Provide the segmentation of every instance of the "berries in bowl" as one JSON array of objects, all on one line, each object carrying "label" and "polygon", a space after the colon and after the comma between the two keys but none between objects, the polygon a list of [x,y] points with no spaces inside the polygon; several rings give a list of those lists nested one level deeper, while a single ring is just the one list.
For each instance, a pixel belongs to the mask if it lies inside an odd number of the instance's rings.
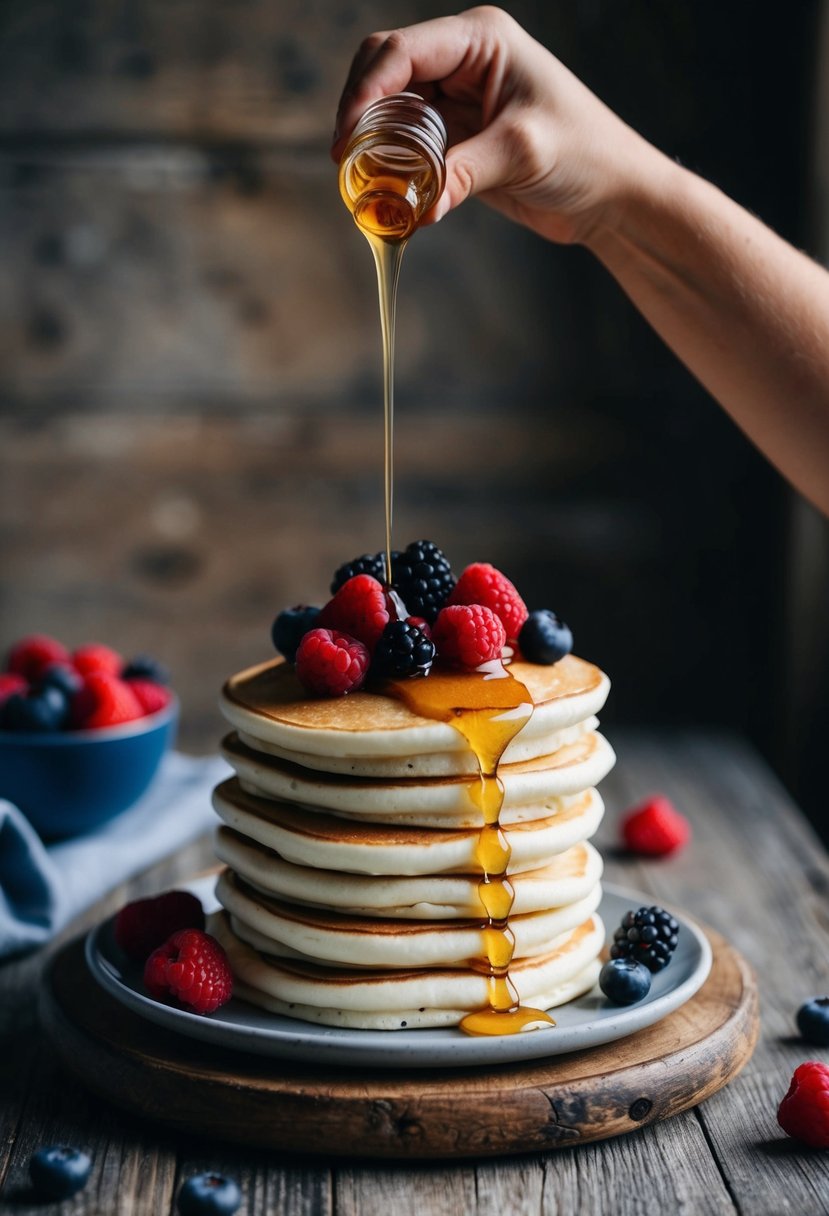
[{"label": "berries in bowl", "polygon": [[116,651],[97,643],[72,651],[46,635],[28,635],[11,647],[0,677],[0,795],[18,807],[44,839],[66,838],[90,832],[134,804],[151,784],[165,752],[174,739],[179,703],[167,683],[167,672],[145,655],[127,662]]}]

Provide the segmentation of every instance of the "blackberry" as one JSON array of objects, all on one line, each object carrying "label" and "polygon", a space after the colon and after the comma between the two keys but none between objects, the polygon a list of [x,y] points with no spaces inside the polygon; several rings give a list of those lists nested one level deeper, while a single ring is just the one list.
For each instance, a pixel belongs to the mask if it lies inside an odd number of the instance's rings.
[{"label": "blackberry", "polygon": [[456,582],[447,559],[438,547],[430,541],[423,540],[410,543],[403,554],[392,554],[392,565],[393,585],[403,599],[410,616],[422,617],[431,624],[445,604]]},{"label": "blackberry", "polygon": [[614,932],[614,942],[610,950],[611,959],[631,959],[643,963],[652,973],[661,970],[670,962],[677,943],[679,928],[678,922],[667,912],[659,907],[640,907],[636,912],[631,910],[626,913],[619,928]]},{"label": "blackberry", "polygon": [[[333,595],[351,578],[361,574],[367,574],[375,578],[383,585],[386,581],[386,570],[385,551],[373,555],[365,554],[342,565],[336,570],[331,585],[331,594]],[[392,552],[392,560],[399,555]]]},{"label": "blackberry", "polygon": [[435,645],[419,627],[398,619],[387,624],[375,648],[372,664],[372,674],[384,677],[404,677],[428,674],[435,655]]}]

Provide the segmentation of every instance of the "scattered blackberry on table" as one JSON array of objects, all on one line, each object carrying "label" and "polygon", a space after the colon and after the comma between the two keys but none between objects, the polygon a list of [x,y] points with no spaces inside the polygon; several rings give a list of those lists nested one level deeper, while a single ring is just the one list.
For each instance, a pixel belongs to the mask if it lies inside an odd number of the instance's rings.
[{"label": "scattered blackberry on table", "polygon": [[430,541],[423,540],[410,543],[404,552],[392,554],[392,584],[403,600],[410,616],[420,616],[433,623],[455,587],[455,579],[448,560],[439,548]]},{"label": "scattered blackberry on table", "polygon": [[630,958],[613,958],[604,964],[599,974],[599,985],[605,996],[615,1004],[629,1005],[644,999],[648,994],[651,984],[650,972],[643,964]]},{"label": "scattered blackberry on table", "polygon": [[798,1011],[796,1017],[797,1027],[803,1039],[810,1043],[820,1046],[829,1046],[829,997],[819,997],[811,1000],[802,1005]]},{"label": "scattered blackberry on table", "polygon": [[296,652],[304,635],[315,627],[320,608],[304,605],[296,605],[280,612],[274,620],[271,631],[272,640],[275,648],[289,662],[294,662]]},{"label": "scattered blackberry on table", "polygon": [[[382,583],[386,583],[386,570],[385,553],[381,552],[373,555],[365,554],[352,560],[339,567],[335,573],[332,581],[330,590],[333,596],[350,578],[360,574],[368,574]],[[401,555],[393,551],[392,561]]]},{"label": "scattered blackberry on table", "polygon": [[29,1172],[33,1187],[40,1196],[58,1200],[68,1198],[80,1191],[86,1184],[90,1175],[92,1162],[87,1154],[72,1146],[62,1145],[41,1148],[34,1153],[29,1162]]},{"label": "scattered blackberry on table", "polygon": [[639,908],[636,912],[631,910],[626,913],[619,928],[614,932],[614,941],[610,951],[611,959],[630,959],[642,963],[652,972],[660,971],[670,962],[677,944],[679,928],[678,922],[669,913],[657,906]]},{"label": "scattered blackberry on table", "polygon": [[428,674],[435,656],[435,645],[420,628],[406,621],[392,621],[385,628],[375,648],[372,663],[371,674],[383,677],[395,677],[424,676]]},{"label": "scattered blackberry on table", "polygon": [[124,667],[121,673],[121,678],[125,680],[139,679],[152,681],[157,684],[170,684],[170,674],[167,668],[151,656],[144,654],[140,654],[131,659]]},{"label": "scattered blackberry on table", "polygon": [[571,652],[573,644],[572,631],[549,609],[540,609],[529,613],[520,630],[518,642],[522,655],[527,661],[541,665],[553,665]]},{"label": "scattered blackberry on table", "polygon": [[233,1216],[241,1204],[242,1198],[239,1187],[233,1180],[213,1172],[191,1176],[183,1184],[178,1194],[177,1203],[178,1210],[181,1216]]}]

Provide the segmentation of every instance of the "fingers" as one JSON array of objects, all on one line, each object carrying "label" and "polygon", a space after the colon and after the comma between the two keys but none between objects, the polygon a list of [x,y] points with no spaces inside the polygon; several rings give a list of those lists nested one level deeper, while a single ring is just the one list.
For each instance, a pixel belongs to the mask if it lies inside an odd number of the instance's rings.
[{"label": "fingers", "polygon": [[414,87],[430,100],[436,94],[432,84],[445,80],[467,66],[470,72],[484,74],[486,57],[480,53],[482,42],[486,41],[485,24],[473,13],[443,17],[398,30],[375,34],[366,39],[355,57],[339,106],[332,153],[335,160],[339,159],[354,125],[370,103],[379,98]]}]

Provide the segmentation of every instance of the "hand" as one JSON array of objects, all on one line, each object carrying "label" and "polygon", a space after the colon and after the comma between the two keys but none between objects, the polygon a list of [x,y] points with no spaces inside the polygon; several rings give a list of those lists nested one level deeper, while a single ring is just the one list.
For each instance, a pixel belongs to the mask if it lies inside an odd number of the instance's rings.
[{"label": "hand", "polygon": [[549,239],[564,243],[584,241],[614,199],[629,189],[644,159],[660,155],[599,101],[571,72],[500,9],[486,6],[390,32],[375,33],[365,39],[353,61],[339,107],[332,156],[339,161],[355,123],[373,100],[408,89],[418,92],[441,112],[449,133],[446,189],[425,220],[433,223],[472,194]]}]

